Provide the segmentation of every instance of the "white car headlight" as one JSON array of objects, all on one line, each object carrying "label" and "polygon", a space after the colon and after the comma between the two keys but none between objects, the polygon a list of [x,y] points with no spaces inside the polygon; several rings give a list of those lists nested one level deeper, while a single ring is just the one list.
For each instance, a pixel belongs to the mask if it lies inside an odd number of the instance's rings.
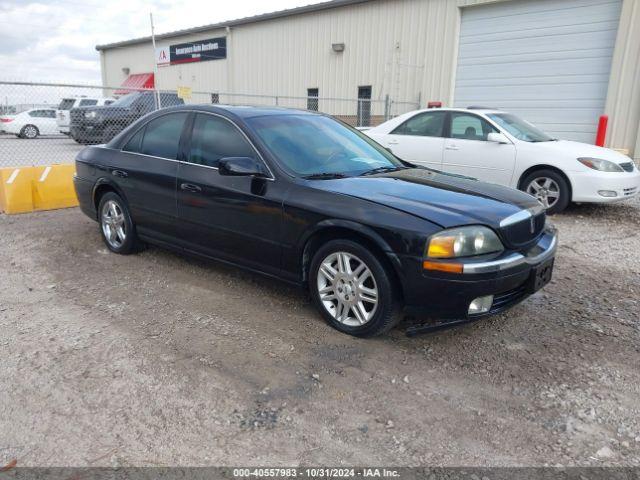
[{"label": "white car headlight", "polygon": [[85,113],[85,118],[96,118],[97,114],[95,111],[93,111]]},{"label": "white car headlight", "polygon": [[606,172],[624,172],[623,168],[614,162],[602,159],[593,158],[587,157],[576,158],[578,161],[589,168],[599,171]]},{"label": "white car headlight", "polygon": [[426,251],[426,257],[431,258],[451,258],[472,256],[503,251],[504,247],[495,232],[486,227],[480,226],[469,226],[445,230],[434,235],[430,239]]}]

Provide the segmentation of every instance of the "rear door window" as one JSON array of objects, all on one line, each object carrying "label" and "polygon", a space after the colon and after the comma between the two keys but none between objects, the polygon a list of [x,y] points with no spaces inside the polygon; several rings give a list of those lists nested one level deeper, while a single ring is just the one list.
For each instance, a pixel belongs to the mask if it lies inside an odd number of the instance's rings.
[{"label": "rear door window", "polygon": [[142,139],[144,135],[144,126],[136,133],[130,138],[123,148],[123,151],[131,152],[136,153],[140,153],[141,149]]},{"label": "rear door window", "polygon": [[219,159],[227,157],[247,157],[256,158],[256,153],[244,136],[230,121],[213,115],[197,114],[195,118],[188,160],[191,163],[213,167],[218,167]]},{"label": "rear door window", "polygon": [[443,137],[446,114],[446,112],[440,111],[436,111],[432,112],[425,112],[414,116],[403,123],[390,133],[400,135],[402,135],[436,137]]},{"label": "rear door window", "polygon": [[71,98],[67,98],[69,99],[62,99],[58,107],[59,110],[69,110],[74,107],[75,101],[75,99]]},{"label": "rear door window", "polygon": [[169,159],[177,159],[179,148],[180,139],[188,113],[184,112],[166,114],[154,119],[147,123],[141,145],[140,153]]}]

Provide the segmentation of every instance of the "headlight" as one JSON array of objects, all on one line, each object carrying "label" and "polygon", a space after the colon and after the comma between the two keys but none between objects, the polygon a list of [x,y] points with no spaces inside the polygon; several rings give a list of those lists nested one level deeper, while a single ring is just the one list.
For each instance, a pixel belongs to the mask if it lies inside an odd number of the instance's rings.
[{"label": "headlight", "polygon": [[426,256],[430,258],[451,258],[472,256],[503,251],[504,247],[498,237],[491,229],[481,226],[470,226],[445,230],[432,236],[427,246]]},{"label": "headlight", "polygon": [[96,118],[97,114],[95,111],[93,111],[85,113],[85,118]]},{"label": "headlight", "polygon": [[619,165],[614,162],[606,160],[594,158],[584,157],[577,159],[578,161],[589,168],[600,171],[605,172],[623,172],[624,170]]}]

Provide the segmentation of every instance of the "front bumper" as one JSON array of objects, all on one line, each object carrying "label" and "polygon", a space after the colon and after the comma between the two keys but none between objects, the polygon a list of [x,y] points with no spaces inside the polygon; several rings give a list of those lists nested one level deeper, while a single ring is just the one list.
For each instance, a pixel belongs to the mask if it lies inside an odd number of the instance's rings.
[{"label": "front bumper", "polygon": [[[623,201],[634,197],[640,193],[640,171],[636,166],[632,172],[623,172],[617,173],[609,172],[568,172],[569,177],[572,187],[572,201],[576,202],[595,203],[609,203]],[[615,196],[603,196],[600,192],[615,192]]]},{"label": "front bumper", "polygon": [[97,141],[102,140],[104,129],[101,124],[87,124],[72,124],[70,127],[70,135],[74,140],[79,141]]},{"label": "front bumper", "polygon": [[[463,263],[463,273],[458,274],[423,270],[421,259],[403,259],[405,263],[404,294],[406,312],[413,315],[441,320],[448,319],[470,321],[492,314],[498,313],[522,301],[535,291],[534,271],[543,264],[552,266],[557,248],[557,233],[553,227],[547,227],[538,242],[526,252],[507,252],[493,258],[477,259]],[[493,295],[493,302],[489,311],[480,314],[468,315],[469,305],[475,298]]]}]

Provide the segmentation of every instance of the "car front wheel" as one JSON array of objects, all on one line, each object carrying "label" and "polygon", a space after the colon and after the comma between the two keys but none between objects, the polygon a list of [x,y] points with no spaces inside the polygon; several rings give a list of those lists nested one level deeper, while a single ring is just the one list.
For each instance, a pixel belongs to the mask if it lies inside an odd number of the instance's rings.
[{"label": "car front wheel", "polygon": [[521,184],[521,189],[533,196],[539,201],[546,210],[548,214],[553,214],[561,212],[567,207],[570,202],[570,189],[568,184],[564,177],[555,171],[546,169],[532,172],[524,178]]},{"label": "car front wheel", "polygon": [[369,337],[385,333],[398,323],[401,317],[392,279],[385,267],[369,250],[352,240],[335,240],[327,243],[317,251],[312,260],[309,278],[309,288],[314,303],[326,321],[333,327],[342,332],[361,337]]}]

